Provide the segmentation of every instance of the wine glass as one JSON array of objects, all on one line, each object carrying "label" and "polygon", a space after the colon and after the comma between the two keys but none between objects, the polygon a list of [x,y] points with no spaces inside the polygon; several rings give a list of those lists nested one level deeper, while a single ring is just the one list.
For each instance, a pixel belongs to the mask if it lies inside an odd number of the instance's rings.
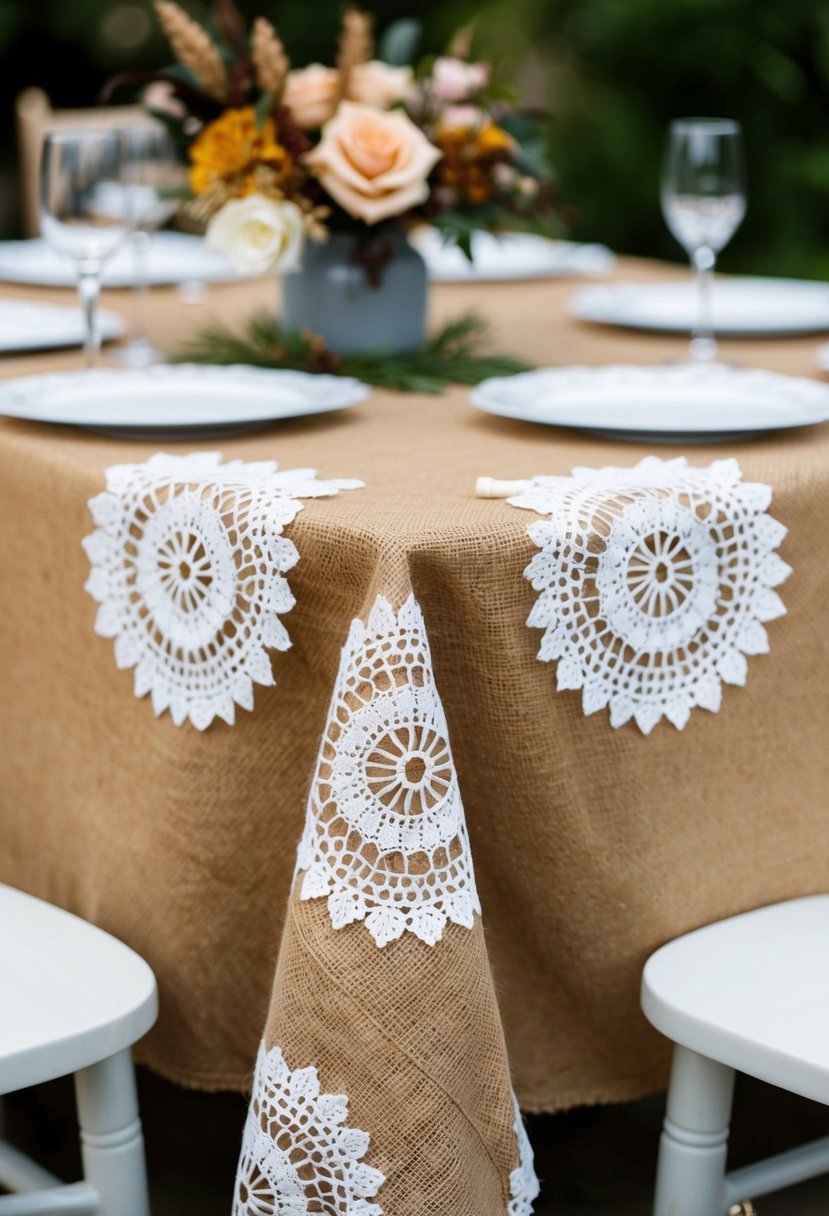
[{"label": "wine glass", "polygon": [[[165,357],[150,341],[147,330],[149,283],[149,257],[153,233],[170,220],[177,209],[187,178],[186,166],[169,136],[161,126],[149,125],[127,128],[125,133],[129,155],[129,173],[134,221],[130,243],[132,256],[134,296],[135,305],[132,336],[126,344],[110,352],[108,359],[132,367],[144,367],[160,361]],[[117,193],[113,189],[109,204],[116,210],[120,204]]]},{"label": "wine glass", "polygon": [[690,345],[692,361],[706,362],[716,359],[717,349],[714,337],[711,301],[711,281],[717,255],[733,236],[744,216],[746,207],[741,130],[738,122],[722,119],[684,119],[671,122],[662,180],[661,203],[667,227],[689,256],[697,277],[697,316]]},{"label": "wine glass", "polygon": [[[44,238],[58,253],[73,260],[76,266],[78,291],[84,312],[86,330],[84,347],[88,367],[95,364],[100,346],[100,335],[96,322],[96,305],[99,298],[102,266],[128,237],[132,224],[131,192],[126,187],[129,180],[129,154],[124,134],[116,130],[81,130],[48,133],[44,141],[41,170],[40,225]],[[111,185],[125,192],[122,206],[115,212],[101,203]]]}]

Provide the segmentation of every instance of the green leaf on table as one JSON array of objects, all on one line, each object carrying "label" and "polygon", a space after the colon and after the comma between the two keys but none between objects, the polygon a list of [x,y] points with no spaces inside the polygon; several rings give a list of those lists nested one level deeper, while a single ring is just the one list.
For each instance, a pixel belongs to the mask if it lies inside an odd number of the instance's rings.
[{"label": "green leaf on table", "polygon": [[371,385],[398,391],[436,395],[452,383],[474,385],[489,377],[508,375],[530,370],[532,365],[512,356],[488,353],[490,345],[489,327],[479,315],[469,313],[450,321],[420,348],[414,351],[395,354],[379,349],[361,354],[341,356],[328,348],[319,337],[307,331],[296,332],[284,328],[273,314],[263,311],[254,315],[239,334],[219,325],[208,326],[173,357],[172,361],[222,365],[239,364],[353,376]]}]

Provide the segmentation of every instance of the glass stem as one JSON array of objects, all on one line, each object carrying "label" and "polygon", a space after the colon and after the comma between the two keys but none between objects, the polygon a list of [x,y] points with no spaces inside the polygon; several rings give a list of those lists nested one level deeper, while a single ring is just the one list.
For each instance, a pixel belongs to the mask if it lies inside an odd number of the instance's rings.
[{"label": "glass stem", "polygon": [[132,342],[142,346],[147,344],[148,289],[148,258],[150,246],[150,234],[138,228],[132,235],[132,250],[134,274],[134,321]]},{"label": "glass stem", "polygon": [[100,268],[97,264],[93,267],[84,266],[80,268],[78,280],[78,291],[83,309],[85,321],[85,338],[84,347],[86,367],[93,367],[97,364],[101,343],[100,332],[98,328],[96,311],[100,290]]},{"label": "glass stem", "polygon": [[712,278],[716,260],[713,250],[706,246],[701,246],[693,252],[692,259],[697,281],[697,317],[690,346],[692,360],[696,362],[710,362],[717,358],[717,346],[714,336],[712,306]]}]

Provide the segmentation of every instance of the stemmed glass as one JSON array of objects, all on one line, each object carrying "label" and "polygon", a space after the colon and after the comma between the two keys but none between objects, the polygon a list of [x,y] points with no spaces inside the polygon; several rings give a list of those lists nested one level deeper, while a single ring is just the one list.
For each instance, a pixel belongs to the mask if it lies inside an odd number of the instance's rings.
[{"label": "stemmed glass", "polygon": [[[149,340],[147,330],[149,283],[149,258],[152,235],[170,219],[177,209],[183,189],[186,185],[186,167],[170,137],[160,126],[128,127],[126,134],[129,153],[129,174],[132,185],[132,203],[134,211],[134,224],[130,243],[132,256],[135,310],[132,336],[128,342],[110,353],[110,360],[132,367],[144,367],[161,360],[165,356]],[[116,208],[119,200],[113,191],[112,204]]]},{"label": "stemmed glass", "polygon": [[663,214],[669,229],[688,254],[697,277],[697,316],[690,347],[692,361],[706,362],[716,359],[717,351],[713,330],[711,283],[717,255],[733,236],[744,216],[746,207],[741,130],[738,122],[722,119],[684,119],[671,122],[662,180],[661,199]]},{"label": "stemmed glass", "polygon": [[[41,170],[40,224],[43,236],[56,251],[75,261],[78,290],[84,312],[86,331],[84,348],[88,367],[95,364],[100,347],[100,334],[95,320],[103,265],[127,238],[132,226],[132,193],[129,187],[129,153],[124,135],[121,131],[84,130],[48,133],[44,141]],[[107,190],[115,186],[124,193],[123,203],[116,211],[103,204]]]}]

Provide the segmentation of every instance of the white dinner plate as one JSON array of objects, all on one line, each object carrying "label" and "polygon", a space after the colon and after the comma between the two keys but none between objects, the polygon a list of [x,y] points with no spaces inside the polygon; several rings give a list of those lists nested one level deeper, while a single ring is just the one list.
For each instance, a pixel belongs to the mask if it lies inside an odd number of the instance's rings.
[{"label": "white dinner plate", "polygon": [[762,370],[713,365],[678,364],[663,366],[618,366],[549,368],[484,381],[471,394],[472,403],[479,409],[513,419],[576,428],[623,439],[669,442],[700,442],[723,441],[785,428],[806,426],[829,420],[829,387],[816,380],[790,377]]},{"label": "white dinner plate", "polygon": [[140,370],[93,370],[32,376],[0,382],[0,415],[20,419],[77,426],[124,438],[148,438],[241,433],[279,420],[345,408],[363,400],[371,390],[353,378],[238,366],[181,365],[160,365]]},{"label": "white dinner plate", "polygon": [[410,237],[411,242],[425,259],[431,281],[502,281],[606,274],[612,270],[615,260],[614,255],[604,246],[550,240],[533,234],[507,233],[499,237],[483,231],[475,232],[472,238],[474,261],[470,262],[456,246],[444,244],[439,230],[425,227],[417,230]]},{"label": "white dinner plate", "polygon": [[[0,299],[0,354],[63,348],[83,345],[85,334],[85,323],[81,309],[20,300]],[[121,317],[109,311],[98,310],[97,321],[102,340],[107,341],[120,337],[127,327]]]},{"label": "white dinner plate", "polygon": [[[715,278],[712,288],[713,328],[722,336],[769,336],[813,333],[829,329],[829,284],[813,281],[755,277]],[[697,309],[696,285],[690,281],[674,283],[642,283],[622,282],[580,289],[570,299],[570,312],[579,319],[606,324],[669,333],[690,333],[696,323]]]},{"label": "white dinner plate", "polygon": [[[153,235],[150,242],[147,281],[152,287],[187,282],[217,283],[235,281],[241,277],[229,261],[208,249],[202,237],[164,230]],[[37,286],[70,287],[76,284],[75,264],[58,254],[41,238],[0,242],[0,280]],[[104,266],[103,281],[105,286],[120,288],[135,286],[135,269],[130,245],[123,245]]]}]

